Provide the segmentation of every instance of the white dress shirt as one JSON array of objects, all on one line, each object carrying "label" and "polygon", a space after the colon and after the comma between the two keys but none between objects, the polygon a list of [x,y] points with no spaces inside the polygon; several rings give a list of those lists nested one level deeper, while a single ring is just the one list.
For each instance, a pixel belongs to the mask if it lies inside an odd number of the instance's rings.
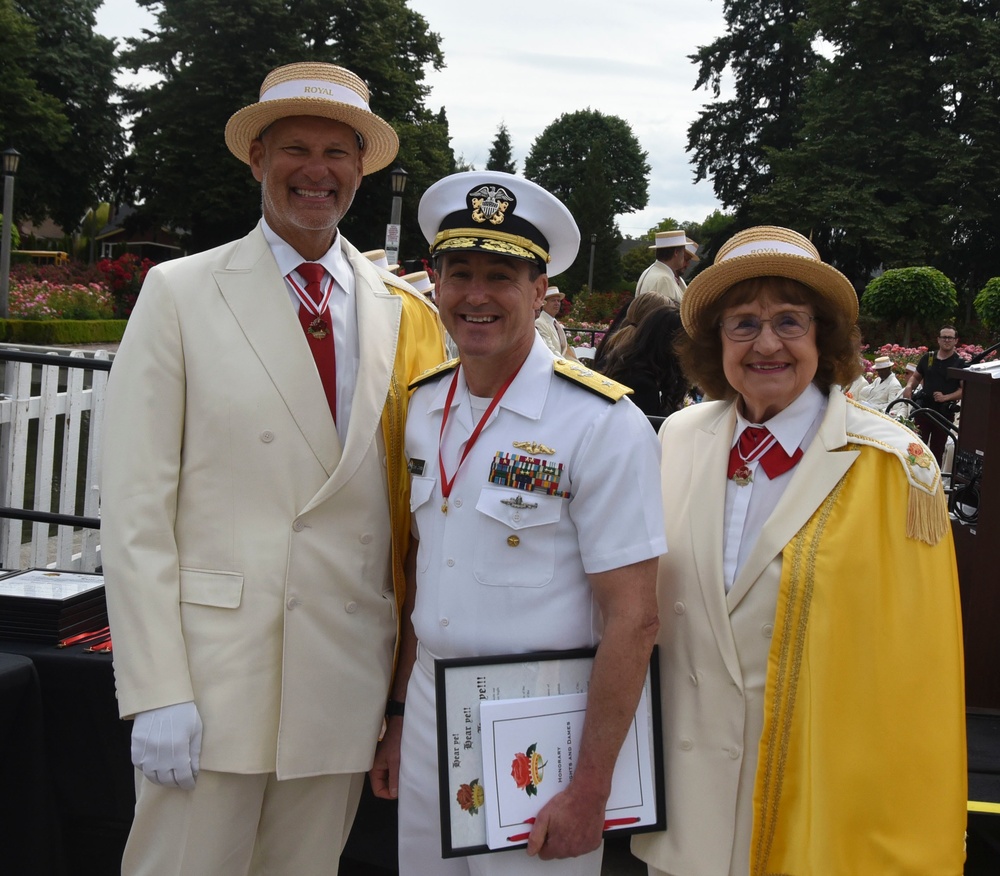
[{"label": "white dress shirt", "polygon": [[[759,457],[748,463],[752,478],[749,484],[741,486],[731,479],[727,482],[724,523],[724,579],[726,594],[731,589],[738,572],[750,554],[765,523],[773,512],[796,470],[795,466],[772,480],[761,467]],[[806,389],[787,407],[763,424],[752,423],[743,417],[737,404],[737,421],[732,441],[734,447],[744,429],[750,426],[765,426],[789,455],[793,455],[798,448],[805,450],[817,432],[827,406],[826,396],[811,382]]]}]

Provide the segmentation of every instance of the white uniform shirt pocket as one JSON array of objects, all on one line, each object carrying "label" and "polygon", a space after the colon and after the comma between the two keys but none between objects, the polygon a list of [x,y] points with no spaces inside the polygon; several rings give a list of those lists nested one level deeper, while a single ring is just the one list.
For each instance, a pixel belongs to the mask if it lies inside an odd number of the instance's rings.
[{"label": "white uniform shirt pocket", "polygon": [[474,576],[479,583],[492,586],[543,587],[551,581],[554,575],[556,540],[564,498],[488,484],[482,489],[476,508],[479,513],[474,550]]},{"label": "white uniform shirt pocket", "polygon": [[415,512],[429,500],[431,496],[436,482],[436,478],[421,476],[411,476],[410,493],[410,508],[411,512]]}]

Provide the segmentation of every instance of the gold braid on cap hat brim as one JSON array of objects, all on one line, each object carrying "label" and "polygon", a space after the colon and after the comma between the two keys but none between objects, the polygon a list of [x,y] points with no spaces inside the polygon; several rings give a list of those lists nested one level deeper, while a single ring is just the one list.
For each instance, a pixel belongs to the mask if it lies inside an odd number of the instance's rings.
[{"label": "gold braid on cap hat brim", "polygon": [[490,230],[487,234],[484,228],[451,228],[437,234],[430,249],[432,253],[443,243],[448,240],[461,237],[494,240],[510,244],[526,250],[547,264],[551,259],[549,253],[529,238],[504,232]]}]

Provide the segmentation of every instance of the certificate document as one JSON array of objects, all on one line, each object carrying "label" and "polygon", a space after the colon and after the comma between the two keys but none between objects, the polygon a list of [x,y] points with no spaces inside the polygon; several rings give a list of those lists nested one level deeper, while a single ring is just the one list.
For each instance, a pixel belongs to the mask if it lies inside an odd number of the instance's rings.
[{"label": "certificate document", "polygon": [[[505,812],[503,824],[517,815],[499,808],[498,783],[495,774],[501,771],[493,754],[484,758],[481,706],[486,703],[543,698],[560,702],[554,709],[551,701],[541,710],[558,714],[564,710],[579,726],[572,731],[574,740],[579,739],[595,649],[438,660],[435,668],[442,856],[447,858],[492,852],[487,833],[487,796],[491,801],[491,813]],[[634,758],[648,761],[637,773],[642,804],[635,812],[609,812],[608,820],[640,817],[627,828],[632,832],[663,830],[666,825],[662,771],[657,654],[654,650],[640,706],[626,745]],[[536,792],[554,790],[559,772],[559,757],[563,757],[563,783],[569,781],[571,756],[565,741],[550,762],[548,753],[536,746],[529,756],[527,749],[535,740],[525,738],[507,763],[502,778],[509,783],[516,753],[528,758],[537,753],[543,756],[544,780],[534,785]],[[530,831],[530,826],[506,832],[497,814],[497,827],[504,839],[497,848],[523,846],[527,840],[507,841],[507,837]],[[516,788],[512,799],[521,802],[517,795],[523,795],[535,814],[541,807],[537,795]],[[635,794],[626,795],[627,782],[619,788],[630,805],[637,803]],[[583,695],[584,700],[563,700],[568,695]],[[566,738],[566,719],[562,717],[562,738]]]},{"label": "certificate document", "polygon": [[[490,701],[481,703],[481,725],[484,759],[484,785],[490,791],[484,794],[487,844],[491,850],[524,845],[531,828],[527,822],[550,800],[568,787],[574,773],[586,713],[587,693],[526,699]],[[656,789],[647,728],[648,698],[644,688],[636,714],[623,742],[614,770],[611,792],[606,807],[605,830],[632,830],[641,825],[653,825],[657,823]]]}]

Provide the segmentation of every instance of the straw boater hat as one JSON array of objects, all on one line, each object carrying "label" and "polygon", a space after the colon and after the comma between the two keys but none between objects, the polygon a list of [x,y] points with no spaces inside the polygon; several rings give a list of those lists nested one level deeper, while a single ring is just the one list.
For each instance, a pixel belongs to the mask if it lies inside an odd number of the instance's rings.
[{"label": "straw boater hat", "polygon": [[695,241],[691,240],[690,238],[686,238],[686,244],[685,246],[686,250],[691,257],[691,261],[695,263],[700,262],[700,258],[697,253],[700,245]]},{"label": "straw boater hat", "polygon": [[690,283],[681,302],[682,325],[690,336],[707,327],[700,323],[707,310],[734,285],[744,280],[758,277],[777,276],[798,281],[827,299],[854,321],[858,314],[857,294],[848,279],[836,269],[822,261],[817,250],[807,238],[792,230],[775,226],[757,226],[739,232],[723,245],[711,266],[700,272]]},{"label": "straw boater hat", "polygon": [[883,369],[890,369],[893,367],[893,363],[890,357],[886,356],[878,356],[873,362],[873,366],[876,370]]},{"label": "straw boater hat", "polygon": [[545,295],[546,300],[552,297],[557,297],[561,300],[565,299],[565,294],[560,291],[557,286],[549,286]]},{"label": "straw boater hat", "polygon": [[535,262],[549,275],[556,275],[570,267],[579,250],[580,232],[570,212],[558,198],[529,180],[499,171],[459,172],[438,181],[426,190],[419,203],[418,222],[433,254],[461,251],[480,251]]},{"label": "straw boater hat", "polygon": [[305,62],[279,67],[269,73],[260,88],[259,102],[245,107],[234,114],[226,124],[225,139],[229,150],[244,163],[249,163],[249,146],[269,125],[282,118],[294,116],[318,116],[347,124],[360,135],[363,154],[363,170],[366,175],[386,167],[397,154],[399,143],[397,135],[390,125],[369,110],[369,89],[359,77],[347,69],[327,63]]},{"label": "straw boater hat", "polygon": [[361,253],[362,257],[366,258],[377,267],[395,274],[399,267],[398,263],[390,265],[387,259],[387,252],[383,249],[377,249]]},{"label": "straw boater hat", "polygon": [[433,292],[433,284],[430,280],[428,273],[422,270],[403,275],[400,279],[412,286],[415,290],[426,296]]},{"label": "straw boater hat", "polygon": [[654,244],[649,246],[648,249],[660,249],[682,247],[686,246],[690,242],[683,230],[670,230],[672,231],[656,232]]}]

